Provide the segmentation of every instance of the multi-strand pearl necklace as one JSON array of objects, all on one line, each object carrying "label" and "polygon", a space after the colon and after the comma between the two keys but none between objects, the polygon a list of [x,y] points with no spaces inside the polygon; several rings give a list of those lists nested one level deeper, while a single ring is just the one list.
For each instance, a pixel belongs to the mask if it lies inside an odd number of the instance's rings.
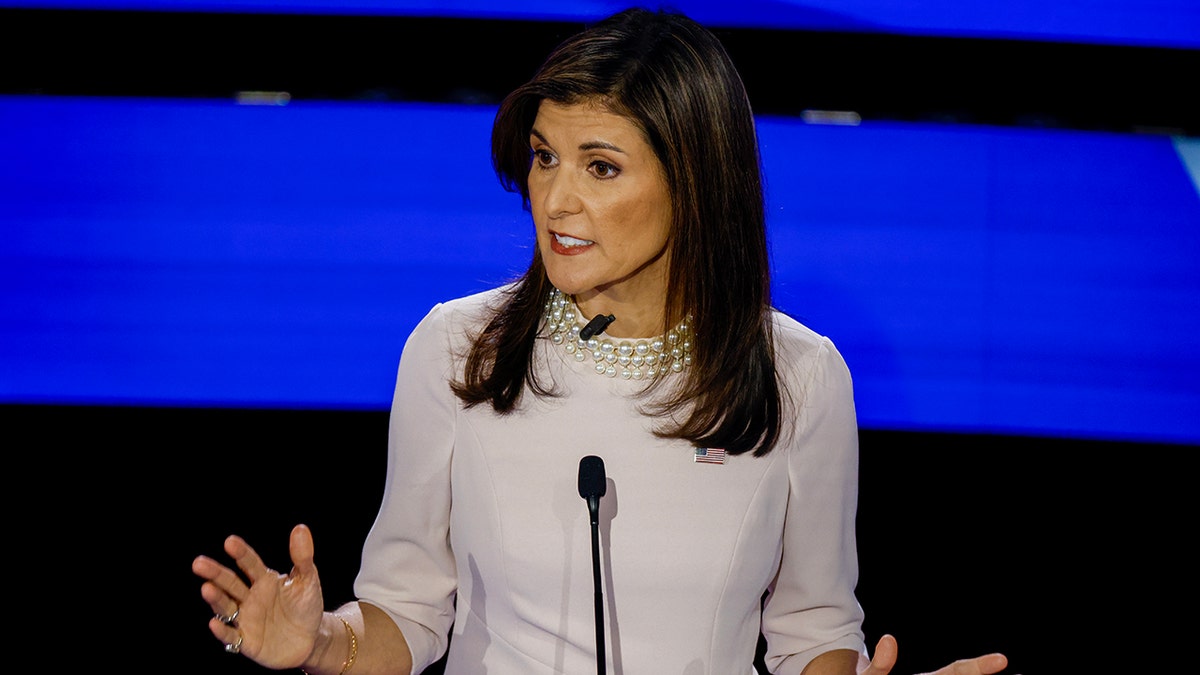
[{"label": "multi-strand pearl necklace", "polygon": [[576,361],[581,362],[591,359],[598,374],[635,380],[648,379],[674,372],[681,372],[692,363],[692,335],[688,318],[664,335],[650,339],[614,339],[593,337],[585,341],[580,339],[580,313],[572,300],[555,288],[545,306],[544,320],[552,342],[563,347]]}]

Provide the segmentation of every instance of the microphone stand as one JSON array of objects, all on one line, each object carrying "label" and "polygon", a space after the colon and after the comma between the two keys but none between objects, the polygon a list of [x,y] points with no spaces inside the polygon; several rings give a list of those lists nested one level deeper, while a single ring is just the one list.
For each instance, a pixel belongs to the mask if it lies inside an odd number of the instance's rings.
[{"label": "microphone stand", "polygon": [[605,659],[605,647],[600,556],[598,520],[598,513],[599,495],[590,495],[588,499],[591,527],[592,562],[594,583],[594,607],[596,634],[597,656],[597,675],[605,675],[606,670]]},{"label": "microphone stand", "polygon": [[597,656],[597,675],[606,674],[604,628],[599,536],[599,517],[598,513],[600,498],[606,493],[606,478],[603,460],[599,456],[590,455],[582,458],[580,462],[578,485],[580,495],[587,501],[591,531],[592,562],[594,583],[596,644]]}]

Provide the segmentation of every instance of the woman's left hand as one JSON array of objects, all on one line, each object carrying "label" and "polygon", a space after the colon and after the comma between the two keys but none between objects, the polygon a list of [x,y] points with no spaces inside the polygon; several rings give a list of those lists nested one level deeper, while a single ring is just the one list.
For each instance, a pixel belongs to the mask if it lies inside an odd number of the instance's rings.
[{"label": "woman's left hand", "polygon": [[[926,675],[992,675],[1005,669],[1008,664],[1007,657],[999,653],[993,653],[971,658],[958,660]],[[870,664],[858,675],[889,675],[897,660],[898,646],[896,639],[890,635],[884,635],[878,642]]]}]

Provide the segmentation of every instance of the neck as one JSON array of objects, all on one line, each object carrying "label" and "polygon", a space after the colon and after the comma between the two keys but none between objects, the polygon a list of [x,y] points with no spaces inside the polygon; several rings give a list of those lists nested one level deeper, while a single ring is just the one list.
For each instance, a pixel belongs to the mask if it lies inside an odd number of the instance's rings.
[{"label": "neck", "polygon": [[616,319],[605,328],[605,334],[615,337],[624,337],[631,338],[655,336],[664,333],[664,308],[661,304],[656,307],[650,307],[643,303],[625,302],[598,294],[592,294],[591,298],[585,299],[577,295],[574,300],[585,322],[598,315],[613,315]]},{"label": "neck", "polygon": [[596,372],[602,375],[629,380],[653,379],[671,373],[682,373],[691,363],[693,345],[690,316],[667,332],[648,338],[606,335],[584,336],[586,326],[591,320],[566,296],[555,288],[546,304],[542,322],[550,342],[561,347],[575,362],[591,362]]}]

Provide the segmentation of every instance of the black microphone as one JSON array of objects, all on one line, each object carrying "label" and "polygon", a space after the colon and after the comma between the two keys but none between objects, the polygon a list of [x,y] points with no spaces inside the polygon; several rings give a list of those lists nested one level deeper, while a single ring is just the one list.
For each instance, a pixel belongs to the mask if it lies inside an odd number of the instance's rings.
[{"label": "black microphone", "polygon": [[579,468],[578,487],[580,496],[587,500],[592,525],[598,525],[598,511],[599,499],[606,494],[606,478],[603,460],[599,456],[590,455],[581,458]]},{"label": "black microphone", "polygon": [[[615,316],[611,314],[606,315],[597,315],[586,324],[580,331],[579,336],[581,340],[585,341],[602,332],[615,320]],[[599,495],[603,496],[603,490]]]},{"label": "black microphone", "polygon": [[[580,460],[578,480],[579,495],[586,500],[590,516],[595,603],[596,647],[597,651],[597,675],[605,675],[605,645],[603,625],[603,610],[598,526],[598,516],[599,500],[606,494],[606,478],[603,460],[599,456],[589,455]],[[593,319],[589,326],[597,320]]]}]

